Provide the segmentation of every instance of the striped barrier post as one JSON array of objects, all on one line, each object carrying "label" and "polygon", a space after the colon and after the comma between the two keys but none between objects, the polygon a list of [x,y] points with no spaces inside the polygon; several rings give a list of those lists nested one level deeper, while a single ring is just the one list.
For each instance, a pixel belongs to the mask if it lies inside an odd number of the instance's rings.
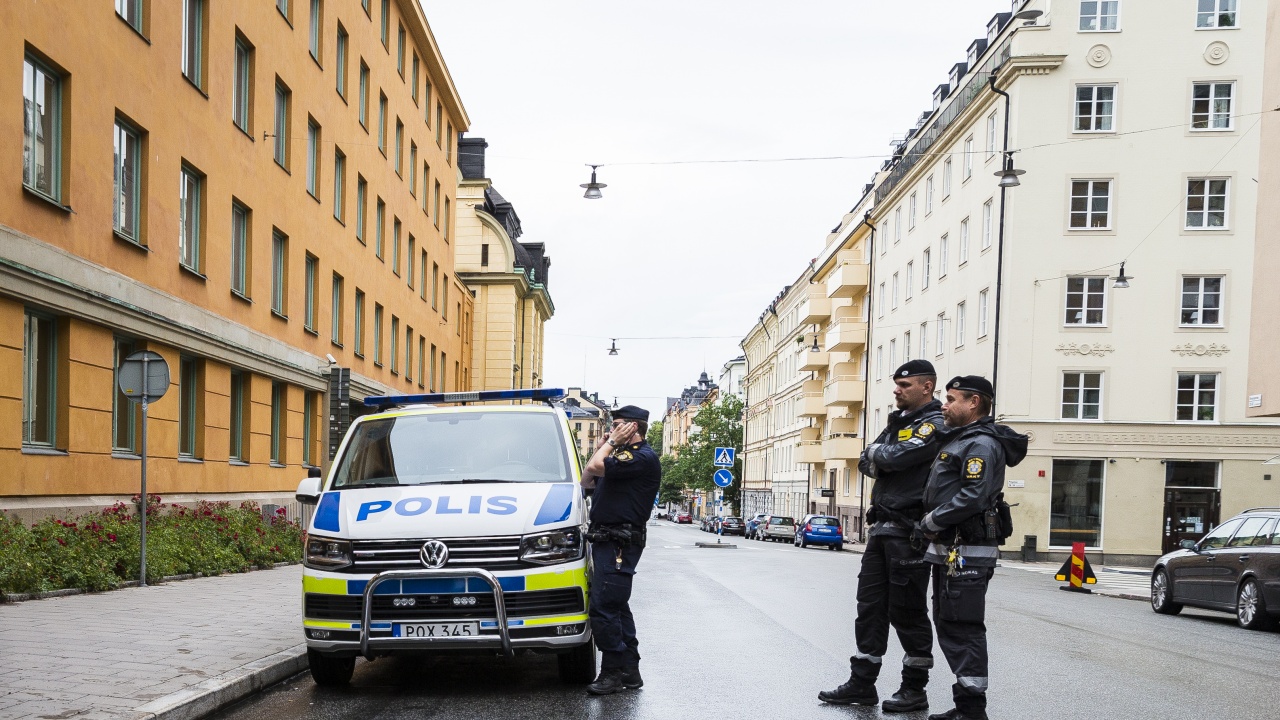
[{"label": "striped barrier post", "polygon": [[1061,586],[1060,589],[1070,591],[1091,594],[1092,590],[1084,586],[1095,584],[1097,580],[1085,555],[1085,543],[1076,541],[1072,546],[1072,554],[1055,576],[1057,581],[1069,581],[1069,585]]}]

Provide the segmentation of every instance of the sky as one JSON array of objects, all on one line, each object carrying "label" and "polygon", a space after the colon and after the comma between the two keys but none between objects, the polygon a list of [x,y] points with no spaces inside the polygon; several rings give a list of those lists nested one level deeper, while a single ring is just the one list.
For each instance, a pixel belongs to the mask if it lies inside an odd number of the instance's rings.
[{"label": "sky", "polygon": [[[556,311],[545,330],[544,387],[584,387],[608,400],[645,407],[659,420],[668,396],[676,396],[705,370],[713,381],[770,302],[821,252],[829,233],[855,204],[890,148],[931,104],[931,94],[996,12],[1009,10],[1010,0],[788,0],[647,0],[638,3],[570,0],[420,0],[472,123],[467,136],[487,139],[486,174],[520,216],[524,242],[543,242],[552,261],[548,286]],[[589,180],[589,163],[602,164],[603,200],[586,200],[579,185]],[[830,156],[853,159],[770,162],[687,162],[713,160],[763,160]],[[607,355],[614,337],[619,355]]]}]

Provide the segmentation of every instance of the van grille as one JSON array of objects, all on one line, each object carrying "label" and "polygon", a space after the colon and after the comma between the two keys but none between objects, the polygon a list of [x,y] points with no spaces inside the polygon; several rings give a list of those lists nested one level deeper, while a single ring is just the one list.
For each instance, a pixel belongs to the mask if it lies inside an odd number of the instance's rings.
[{"label": "van grille", "polygon": [[[476,605],[456,606],[452,604],[453,598],[461,594],[375,595],[372,617],[374,621],[386,621],[452,619],[493,619],[497,616],[493,593],[471,593],[464,596],[476,598]],[[509,618],[551,615],[582,614],[585,610],[585,602],[582,590],[576,587],[546,590],[503,593]],[[305,597],[305,617],[315,619],[361,621],[363,596],[308,593]],[[413,606],[395,606],[393,600],[411,598],[416,602]]]},{"label": "van grille", "polygon": [[[449,557],[444,569],[470,569],[477,568],[493,571],[521,569],[526,566],[520,562],[521,535],[457,538],[438,538],[449,548]],[[353,540],[353,564],[342,571],[351,573],[370,574],[389,570],[422,569],[419,553],[427,538],[418,539],[376,540]]]}]

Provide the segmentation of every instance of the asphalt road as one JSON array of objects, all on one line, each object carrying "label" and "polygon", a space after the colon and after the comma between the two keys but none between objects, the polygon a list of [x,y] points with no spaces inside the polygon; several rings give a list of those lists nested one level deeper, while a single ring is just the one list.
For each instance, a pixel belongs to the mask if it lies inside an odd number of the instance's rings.
[{"label": "asphalt road", "polygon": [[[640,564],[633,601],[641,643],[644,689],[596,699],[558,681],[554,657],[390,659],[359,663],[350,688],[320,691],[303,674],[221,713],[223,720],[449,718],[647,718],[730,717],[880,718],[879,708],[831,707],[817,701],[816,693],[846,680],[853,647],[852,612],[859,554],[735,539],[736,550],[697,549],[693,543],[715,538],[690,527],[663,523],[651,529],[649,545]],[[1144,602],[1060,592],[1051,576],[1001,568],[992,582],[987,615],[992,656],[989,716],[1009,719],[1280,718],[1280,689],[1276,663],[1280,634],[1240,630],[1229,615],[1188,610],[1176,617],[1156,616]],[[937,663],[929,689],[933,713],[950,708],[951,674],[936,648]],[[882,699],[896,690],[899,648],[893,639],[878,686]],[[926,712],[889,717],[924,719]]]}]

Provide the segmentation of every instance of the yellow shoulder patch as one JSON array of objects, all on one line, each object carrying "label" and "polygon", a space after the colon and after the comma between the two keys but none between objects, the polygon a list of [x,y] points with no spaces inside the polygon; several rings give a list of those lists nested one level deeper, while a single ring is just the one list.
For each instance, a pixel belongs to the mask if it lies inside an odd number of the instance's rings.
[{"label": "yellow shoulder patch", "polygon": [[947,460],[950,456],[950,454],[945,452],[941,452],[939,456],[940,461],[941,460]]},{"label": "yellow shoulder patch", "polygon": [[967,478],[974,479],[982,477],[985,464],[983,458],[974,457],[966,460],[965,465],[965,473]]},{"label": "yellow shoulder patch", "polygon": [[901,442],[909,440],[914,436],[912,428],[904,428],[898,432],[898,441]]},{"label": "yellow shoulder patch", "polygon": [[626,450],[621,450],[616,452],[614,456],[618,461],[623,462],[629,462],[633,460],[633,455],[630,451]]},{"label": "yellow shoulder patch", "polygon": [[917,435],[922,438],[928,438],[935,432],[936,428],[932,423],[922,423],[916,430]]}]

